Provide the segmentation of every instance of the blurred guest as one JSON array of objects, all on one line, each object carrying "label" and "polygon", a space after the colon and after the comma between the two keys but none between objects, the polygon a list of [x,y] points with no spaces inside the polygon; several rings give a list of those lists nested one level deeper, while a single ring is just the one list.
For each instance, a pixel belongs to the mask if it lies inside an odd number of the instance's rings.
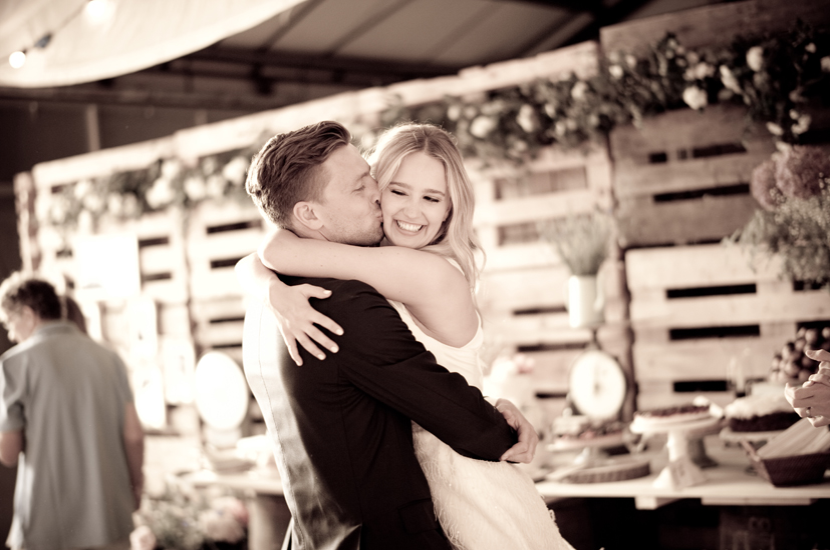
[{"label": "blurred guest", "polygon": [[85,334],[88,334],[87,323],[80,306],[71,296],[65,295],[63,298],[65,306],[66,319],[75,323],[79,330]]},{"label": "blurred guest", "polygon": [[784,391],[787,399],[797,413],[804,418],[808,418],[814,427],[820,427],[830,425],[830,352],[822,349],[805,351],[805,355],[812,359],[820,362],[818,371],[810,377],[802,386],[788,385]]},{"label": "blurred guest", "polygon": [[0,284],[0,320],[7,328],[10,340],[19,343],[0,356],[0,462],[8,466],[18,465],[12,525],[7,543],[12,549],[41,550],[108,548],[129,548],[129,533],[133,530],[132,512],[139,506],[143,483],[143,458],[144,436],[134,405],[125,365],[116,353],[96,343],[80,331],[75,323],[61,318],[61,302],[51,283],[18,273],[13,274]]}]

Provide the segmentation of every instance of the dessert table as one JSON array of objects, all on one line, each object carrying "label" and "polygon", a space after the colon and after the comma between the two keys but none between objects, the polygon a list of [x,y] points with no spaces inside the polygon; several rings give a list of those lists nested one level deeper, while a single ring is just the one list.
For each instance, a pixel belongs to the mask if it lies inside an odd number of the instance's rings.
[{"label": "dessert table", "polygon": [[[651,474],[645,477],[621,481],[597,483],[569,483],[550,481],[556,471],[537,482],[537,488],[548,503],[563,498],[575,497],[588,498],[633,498],[638,509],[651,510],[680,499],[699,499],[703,505],[802,506],[811,504],[817,500],[830,498],[830,477],[825,476],[824,481],[818,484],[788,487],[777,487],[755,474],[745,451],[739,447],[728,446],[716,436],[707,436],[706,441],[707,454],[719,464],[715,467],[703,469],[704,480],[700,484],[679,488],[665,487],[654,483],[667,463],[668,457],[665,449],[643,453],[651,462]],[[565,467],[566,460],[559,459],[557,467]]]}]

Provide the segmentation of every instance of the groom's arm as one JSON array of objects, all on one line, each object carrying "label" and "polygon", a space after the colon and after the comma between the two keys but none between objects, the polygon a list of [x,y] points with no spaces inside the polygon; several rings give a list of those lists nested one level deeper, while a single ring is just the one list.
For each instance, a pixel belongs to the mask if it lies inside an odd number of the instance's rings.
[{"label": "groom's arm", "polygon": [[340,367],[361,390],[410,418],[465,456],[496,461],[516,443],[516,434],[499,411],[486,401],[479,390],[468,385],[463,375],[450,372],[436,363],[434,356],[415,339],[404,322],[386,300],[371,287],[357,281],[343,281],[333,288],[332,298],[315,304],[320,311],[336,320],[344,328],[344,336],[335,338],[340,347],[336,357]]}]

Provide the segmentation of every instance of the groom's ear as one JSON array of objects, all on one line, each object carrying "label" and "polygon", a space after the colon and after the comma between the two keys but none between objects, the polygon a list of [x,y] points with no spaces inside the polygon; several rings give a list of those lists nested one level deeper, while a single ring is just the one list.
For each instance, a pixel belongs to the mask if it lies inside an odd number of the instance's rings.
[{"label": "groom's ear", "polygon": [[318,215],[316,208],[318,207],[315,203],[307,201],[300,201],[294,205],[293,212],[294,218],[298,226],[313,231],[317,231],[323,226],[323,222]]}]

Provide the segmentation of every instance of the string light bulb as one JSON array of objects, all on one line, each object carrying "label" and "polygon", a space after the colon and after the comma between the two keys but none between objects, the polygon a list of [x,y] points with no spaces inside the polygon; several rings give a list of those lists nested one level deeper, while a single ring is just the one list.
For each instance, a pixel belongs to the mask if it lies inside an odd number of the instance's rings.
[{"label": "string light bulb", "polygon": [[[65,27],[69,22],[77,17],[81,12],[85,12],[87,17],[92,21],[96,23],[100,23],[112,12],[111,5],[107,0],[88,0],[85,4],[81,6],[67,18],[56,28],[40,37],[31,47],[39,49],[45,49],[50,43],[54,33]],[[26,63],[27,55],[27,48],[13,52],[9,57],[9,62],[10,66],[16,69],[20,68]]]},{"label": "string light bulb", "polygon": [[86,13],[90,20],[95,21],[101,21],[107,13],[108,8],[107,4],[107,0],[89,0],[85,6]]},{"label": "string light bulb", "polygon": [[9,57],[9,63],[12,68],[16,69],[21,68],[25,64],[26,58],[26,51],[14,51]]}]

